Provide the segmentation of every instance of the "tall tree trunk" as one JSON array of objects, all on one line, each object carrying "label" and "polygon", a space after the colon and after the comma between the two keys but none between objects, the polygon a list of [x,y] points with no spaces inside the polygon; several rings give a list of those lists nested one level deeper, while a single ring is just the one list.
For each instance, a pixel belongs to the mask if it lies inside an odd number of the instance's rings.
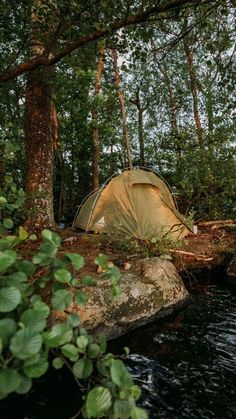
[{"label": "tall tree trunk", "polygon": [[193,54],[190,47],[186,36],[183,40],[184,48],[188,65],[188,69],[189,73],[190,81],[191,92],[193,100],[193,109],[194,117],[197,129],[197,133],[198,137],[199,147],[202,154],[204,157],[205,147],[204,132],[201,121],[199,111],[198,89],[197,84],[195,69],[193,61]]},{"label": "tall tree trunk", "polygon": [[136,105],[137,109],[138,128],[139,148],[139,162],[140,166],[144,166],[145,165],[144,146],[143,125],[143,112],[145,111],[145,107],[144,109],[141,104],[140,93],[140,86],[137,86],[135,100],[131,100],[129,101],[135,105]]},{"label": "tall tree trunk", "polygon": [[212,84],[210,78],[207,80],[206,97],[206,110],[208,122],[208,130],[211,135],[213,134],[214,128],[214,120],[213,103]]},{"label": "tall tree trunk", "polygon": [[59,179],[60,185],[59,202],[57,218],[59,223],[63,212],[64,202],[64,160],[60,141],[59,132],[59,128],[56,108],[54,103],[52,101],[51,108],[51,116],[50,114],[51,122],[51,131],[53,147],[54,155],[55,166],[56,178]]},{"label": "tall tree trunk", "polygon": [[[92,110],[92,138],[93,146],[92,169],[92,189],[94,190],[99,189],[99,170],[100,148],[99,134],[98,123],[98,112],[95,105]],[[99,54],[97,71],[97,75],[95,85],[94,99],[100,93],[101,85],[102,72],[103,72],[105,56],[105,48],[100,46],[99,50]]]},{"label": "tall tree trunk", "polygon": [[170,121],[172,134],[177,135],[178,135],[178,127],[176,110],[175,101],[173,90],[172,88],[170,79],[165,63],[162,64],[158,63],[158,66],[163,76],[164,80],[168,93],[169,101]]},{"label": "tall tree trunk", "polygon": [[179,130],[178,126],[175,99],[174,93],[172,88],[171,81],[167,68],[164,62],[161,65],[158,61],[158,67],[163,76],[163,79],[167,89],[169,101],[169,113],[170,117],[171,133],[174,138],[175,144],[176,142],[175,147],[177,155],[177,169],[181,163],[182,151],[181,147]]},{"label": "tall tree trunk", "polygon": [[[51,129],[52,87],[53,81],[53,73],[50,67],[41,66],[28,73],[25,101],[25,129],[26,151],[27,166],[26,189],[26,199],[27,219],[24,225],[30,230],[39,230],[45,227],[54,227],[53,198],[53,145]],[[31,29],[30,52],[31,58],[36,58],[42,55],[48,54],[46,47],[46,42],[48,41],[49,33],[44,26],[45,23],[38,14],[41,6],[43,6],[43,0],[35,0],[33,4],[31,19]]]},{"label": "tall tree trunk", "polygon": [[128,133],[126,116],[126,112],[125,99],[122,91],[120,87],[120,80],[117,61],[118,61],[117,50],[112,48],[113,65],[115,76],[115,85],[117,89],[121,112],[122,118],[123,141],[124,151],[124,166],[126,166],[126,160],[128,165],[128,166],[131,170],[133,166],[132,163],[131,150]]}]

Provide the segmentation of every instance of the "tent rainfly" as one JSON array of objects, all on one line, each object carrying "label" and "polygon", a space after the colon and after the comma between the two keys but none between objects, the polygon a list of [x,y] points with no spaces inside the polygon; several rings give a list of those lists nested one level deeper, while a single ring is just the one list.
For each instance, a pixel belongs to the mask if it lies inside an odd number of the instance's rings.
[{"label": "tent rainfly", "polygon": [[91,194],[84,202],[74,220],[73,227],[79,228],[83,230],[122,236],[124,237],[128,236],[143,240],[150,240],[155,237],[161,238],[168,235],[172,239],[176,240],[182,238],[191,232],[183,216],[179,213],[177,209],[171,193],[164,181],[153,172],[140,169],[135,169],[122,172],[117,176],[112,178],[106,185],[99,190]]}]

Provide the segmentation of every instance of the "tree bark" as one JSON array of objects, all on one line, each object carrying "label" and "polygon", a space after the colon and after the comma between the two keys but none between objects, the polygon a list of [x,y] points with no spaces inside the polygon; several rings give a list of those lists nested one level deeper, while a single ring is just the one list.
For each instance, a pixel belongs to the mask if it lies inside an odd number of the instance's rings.
[{"label": "tree bark", "polygon": [[126,112],[125,99],[122,91],[120,88],[120,80],[117,61],[118,61],[117,51],[116,49],[112,49],[113,66],[115,75],[115,80],[114,82],[117,89],[121,112],[122,118],[123,143],[124,151],[124,166],[126,166],[126,162],[127,162],[128,168],[132,169],[133,165],[132,164],[131,150],[128,133],[126,116]]},{"label": "tree bark", "polygon": [[188,65],[188,69],[189,73],[190,81],[191,92],[193,100],[193,108],[194,118],[197,129],[197,133],[200,151],[204,156],[205,149],[205,145],[204,132],[201,121],[199,111],[198,89],[197,84],[195,69],[193,61],[193,54],[186,38],[186,36],[183,40],[184,48]]},{"label": "tree bark", "polygon": [[174,138],[175,145],[175,149],[177,154],[177,169],[179,168],[181,164],[182,150],[180,141],[181,139],[178,126],[177,117],[175,98],[167,68],[164,62],[163,64],[157,63],[158,67],[163,76],[164,82],[166,86],[168,94],[169,102],[169,111],[170,119],[171,133]]},{"label": "tree bark", "polygon": [[136,93],[137,104],[138,114],[138,125],[139,143],[139,151],[140,156],[139,158],[141,167],[145,165],[144,144],[143,127],[143,114],[144,110],[141,105],[140,96],[140,89],[138,86]]},{"label": "tree bark", "polygon": [[[25,225],[28,230],[40,230],[46,227],[51,228],[55,227],[53,207],[53,148],[51,118],[53,73],[51,67],[42,66],[28,73],[25,100],[25,133],[27,172],[26,181],[26,203],[27,217]],[[50,27],[46,30],[43,24],[42,19],[37,12],[43,3],[43,0],[35,0],[33,4],[31,19],[30,55],[34,58],[39,57],[47,53],[45,44],[48,40]]]},{"label": "tree bark", "polygon": [[64,206],[64,194],[65,196],[64,189],[64,160],[60,141],[59,132],[59,127],[56,108],[55,104],[52,101],[51,106],[51,112],[50,116],[51,120],[51,133],[53,146],[55,171],[56,177],[59,181],[60,186],[58,210],[57,217],[59,223],[63,214]]},{"label": "tree bark", "polygon": [[27,219],[25,225],[29,230],[48,228],[54,227],[53,200],[53,145],[51,131],[51,117],[50,119],[51,107],[52,91],[50,83],[51,75],[51,69],[47,68],[42,68],[29,73],[26,90],[25,105],[25,128],[26,150],[27,169],[26,186],[26,199]]},{"label": "tree bark", "polygon": [[140,86],[137,86],[135,100],[131,100],[129,101],[135,105],[136,105],[137,109],[138,123],[138,128],[139,148],[139,162],[140,166],[144,166],[145,164],[144,144],[143,127],[143,113],[145,110],[146,109],[142,107],[140,97]]},{"label": "tree bark", "polygon": [[170,120],[172,134],[176,135],[177,134],[178,136],[178,128],[176,111],[175,100],[174,95],[169,76],[165,63],[164,62],[162,66],[159,62],[158,66],[163,76],[165,85],[166,85],[168,93],[169,99]]},{"label": "tree bark", "polygon": [[[98,112],[95,105],[92,110],[92,138],[93,146],[92,169],[92,189],[94,190],[99,189],[99,170],[100,148],[99,134],[98,123]],[[105,56],[105,48],[100,46],[99,51],[99,55],[97,71],[97,75],[95,85],[94,99],[100,93],[101,85],[102,72],[103,72]]]}]

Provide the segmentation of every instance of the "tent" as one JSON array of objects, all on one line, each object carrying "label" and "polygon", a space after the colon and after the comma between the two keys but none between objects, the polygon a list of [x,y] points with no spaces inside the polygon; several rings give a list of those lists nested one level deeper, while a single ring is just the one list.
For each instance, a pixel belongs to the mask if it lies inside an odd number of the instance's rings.
[{"label": "tent", "polygon": [[180,239],[191,232],[184,218],[178,211],[171,193],[165,182],[153,172],[140,169],[133,169],[125,171],[109,180],[103,187],[86,198],[76,215],[73,226],[87,231],[91,231],[116,235],[128,236],[143,240],[149,240],[155,237],[161,238],[168,235],[173,239]]}]

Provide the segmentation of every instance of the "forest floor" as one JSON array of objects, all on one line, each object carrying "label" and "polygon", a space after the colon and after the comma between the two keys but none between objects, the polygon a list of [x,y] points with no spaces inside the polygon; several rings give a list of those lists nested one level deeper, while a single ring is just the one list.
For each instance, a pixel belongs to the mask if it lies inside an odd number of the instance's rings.
[{"label": "forest floor", "polygon": [[198,228],[197,234],[187,236],[177,247],[161,247],[157,244],[149,245],[142,243],[137,244],[134,240],[126,240],[110,239],[109,236],[94,234],[88,234],[69,229],[61,230],[62,244],[60,252],[76,252],[85,257],[85,266],[80,274],[92,275],[97,273],[97,266],[95,263],[96,256],[101,253],[106,254],[111,261],[122,270],[127,262],[130,270],[139,271],[140,260],[145,257],[153,257],[162,255],[162,257],[171,258],[174,264],[181,275],[191,278],[198,274],[203,272],[222,271],[232,256],[236,251],[236,229],[231,227],[221,228],[212,228],[215,226],[203,226]]}]

